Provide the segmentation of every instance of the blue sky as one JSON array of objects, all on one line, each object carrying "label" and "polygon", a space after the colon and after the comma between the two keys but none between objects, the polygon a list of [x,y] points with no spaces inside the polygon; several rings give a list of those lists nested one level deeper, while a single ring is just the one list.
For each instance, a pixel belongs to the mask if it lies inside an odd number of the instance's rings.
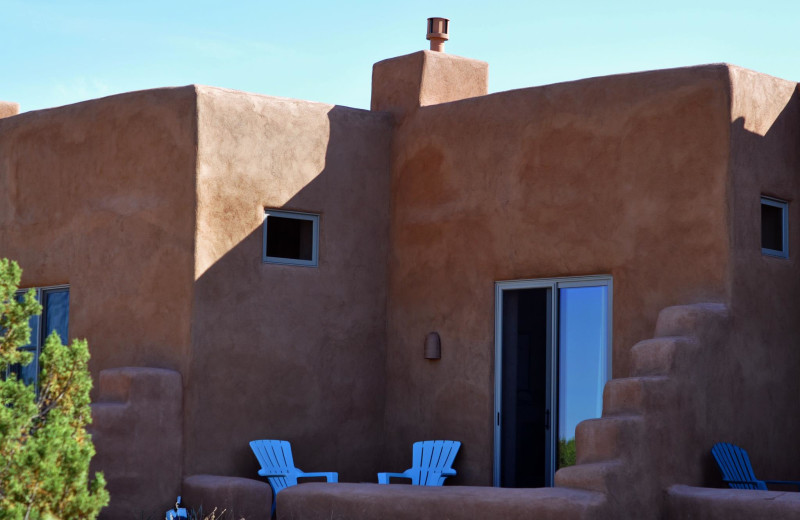
[{"label": "blue sky", "polygon": [[267,94],[369,108],[371,66],[375,61],[427,48],[424,25],[429,15],[451,18],[451,39],[446,52],[490,62],[490,92],[603,75],[725,61],[795,81],[800,80],[799,2],[795,1],[584,1],[392,1],[280,2],[266,1],[83,1],[0,0],[0,99],[19,102],[23,112],[132,90],[199,83]]}]

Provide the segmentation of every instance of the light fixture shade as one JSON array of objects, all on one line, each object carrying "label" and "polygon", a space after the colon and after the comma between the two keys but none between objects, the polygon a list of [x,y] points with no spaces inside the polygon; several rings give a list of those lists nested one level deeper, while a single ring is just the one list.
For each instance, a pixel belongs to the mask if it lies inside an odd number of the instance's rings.
[{"label": "light fixture shade", "polygon": [[439,334],[436,332],[432,332],[427,335],[425,339],[424,350],[424,355],[425,359],[437,360],[441,358],[441,340]]}]

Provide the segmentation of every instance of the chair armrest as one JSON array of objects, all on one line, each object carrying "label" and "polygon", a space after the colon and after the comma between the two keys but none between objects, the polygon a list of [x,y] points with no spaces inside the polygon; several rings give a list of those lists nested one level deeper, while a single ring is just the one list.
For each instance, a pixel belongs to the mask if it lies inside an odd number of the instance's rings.
[{"label": "chair armrest", "polygon": [[378,484],[389,484],[391,477],[399,478],[403,478],[412,479],[404,473],[378,473]]},{"label": "chair armrest", "polygon": [[327,482],[338,483],[338,472],[319,472],[309,473],[303,472],[305,473],[298,474],[296,478],[318,477],[322,477],[326,478]]},{"label": "chair armrest", "polygon": [[267,470],[262,469],[258,471],[258,475],[264,477],[286,477],[290,474],[286,473],[274,473],[270,472]]},{"label": "chair armrest", "polygon": [[455,470],[451,469],[447,469],[440,472],[441,475],[449,477],[450,476],[454,476],[457,474]]}]

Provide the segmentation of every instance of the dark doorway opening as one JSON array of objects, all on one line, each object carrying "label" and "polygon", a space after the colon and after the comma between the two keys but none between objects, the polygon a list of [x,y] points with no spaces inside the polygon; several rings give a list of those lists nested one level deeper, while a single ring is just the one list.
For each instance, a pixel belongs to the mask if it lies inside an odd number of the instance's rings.
[{"label": "dark doorway opening", "polygon": [[551,485],[552,434],[551,399],[552,376],[550,368],[552,361],[552,306],[551,288],[535,288],[504,291],[503,296],[502,362],[501,455],[500,485],[504,487],[542,487]]}]

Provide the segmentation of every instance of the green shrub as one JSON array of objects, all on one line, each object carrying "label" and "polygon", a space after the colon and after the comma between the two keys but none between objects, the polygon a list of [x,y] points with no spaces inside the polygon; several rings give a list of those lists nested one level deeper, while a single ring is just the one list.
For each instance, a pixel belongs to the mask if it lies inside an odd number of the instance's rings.
[{"label": "green shrub", "polygon": [[[26,385],[13,374],[0,378],[0,520],[37,520],[54,519],[73,520],[94,519],[109,500],[103,475],[98,472],[90,482],[89,464],[95,450],[85,426],[91,422],[89,394],[92,384],[87,366],[89,355],[86,340],[74,340],[68,348],[54,331],[46,340],[40,359],[41,370],[38,395],[33,385]],[[30,342],[29,317],[41,313],[41,307],[36,300],[34,291],[29,291],[20,303],[14,298],[21,278],[21,270],[15,262],[0,258],[0,376],[4,376],[12,364],[28,364],[32,354],[17,350]]]},{"label": "green shrub", "polygon": [[573,438],[568,440],[564,439],[559,439],[558,444],[558,468],[560,468],[575,465],[576,461],[576,452],[575,439]]}]

